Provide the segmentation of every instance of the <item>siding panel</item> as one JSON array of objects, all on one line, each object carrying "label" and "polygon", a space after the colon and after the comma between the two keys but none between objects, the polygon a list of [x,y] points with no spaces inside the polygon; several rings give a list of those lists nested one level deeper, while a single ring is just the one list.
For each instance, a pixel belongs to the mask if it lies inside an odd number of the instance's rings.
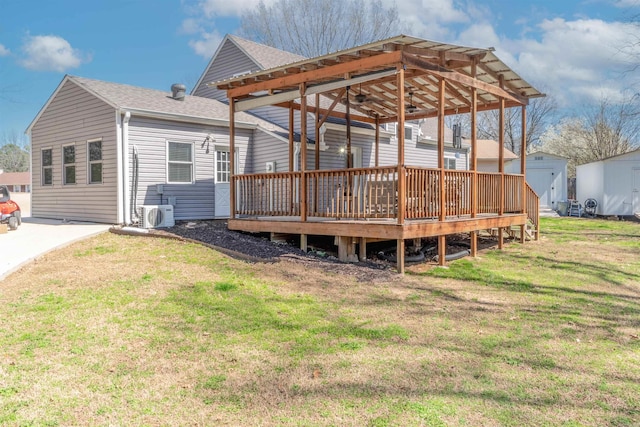
[{"label": "siding panel", "polygon": [[[37,217],[113,223],[117,223],[117,141],[114,109],[110,106],[71,82],[66,82],[33,127],[31,136],[33,153],[32,158],[32,216]],[[103,176],[103,184],[88,184],[87,167],[87,141],[102,138]],[[63,185],[62,162],[62,146],[72,143],[76,145],[76,184]],[[53,186],[43,186],[41,172],[41,152],[42,148],[51,148],[53,155]]]},{"label": "siding panel", "polygon": [[[214,173],[215,163],[215,146],[229,147],[229,128],[164,121],[146,118],[132,117],[129,126],[130,159],[133,159],[134,146],[137,150],[139,163],[138,189],[135,194],[138,209],[143,205],[155,205],[168,203],[168,197],[172,196],[176,197],[176,205],[174,211],[175,218],[179,220],[198,219],[214,219],[215,205],[214,193],[215,189]],[[167,141],[189,143],[193,144],[195,161],[194,166],[195,181],[190,184],[167,184],[167,166],[166,147]],[[251,130],[238,129],[236,135],[236,147],[239,159],[239,169],[243,174],[247,169],[247,152],[248,142],[252,134]],[[163,184],[163,195],[157,193],[157,184]],[[207,135],[211,135],[214,141],[202,144]],[[134,165],[130,165],[130,181],[133,182]]]}]

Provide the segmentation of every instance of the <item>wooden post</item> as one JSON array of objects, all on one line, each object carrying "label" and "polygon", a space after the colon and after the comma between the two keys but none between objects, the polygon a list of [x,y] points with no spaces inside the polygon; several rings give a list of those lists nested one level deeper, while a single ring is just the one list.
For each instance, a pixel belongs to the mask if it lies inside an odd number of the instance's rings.
[{"label": "wooden post", "polygon": [[[405,134],[404,130],[405,112],[404,90],[405,78],[405,71],[402,66],[398,68],[397,79],[397,96],[398,130],[397,135],[398,143],[397,162],[397,178],[398,182],[397,197],[397,225],[404,225],[405,207],[405,186],[404,165],[405,161],[404,156],[404,142]],[[398,260],[401,258],[398,255]],[[402,258],[404,261],[404,254]],[[402,269],[404,272],[404,265]],[[402,246],[404,247],[404,242]]]},{"label": "wooden post", "polygon": [[405,270],[404,259],[405,261],[405,246],[404,239],[398,239],[397,242],[397,249],[396,253],[397,263],[397,272],[400,274],[404,274]]},{"label": "wooden post", "polygon": [[319,113],[320,107],[319,108],[320,101],[320,94],[315,94],[315,104],[316,110],[315,119],[316,117],[315,124],[315,170],[320,170],[320,145],[319,141],[320,137],[320,125],[319,127],[320,119]]},{"label": "wooden post", "polygon": [[301,221],[304,222],[307,220],[307,184],[306,179],[307,157],[307,109],[306,86],[303,82],[300,86],[301,99],[300,126],[301,162],[300,168],[301,172],[300,191],[300,211]]},{"label": "wooden post", "polygon": [[300,237],[300,249],[305,252],[307,252],[308,246],[307,239],[307,235],[305,234],[301,234]]},{"label": "wooden post", "polygon": [[[444,222],[446,218],[446,204],[445,179],[444,150],[445,140],[445,97],[446,83],[444,79],[440,77],[439,81],[438,106],[438,157],[439,179],[439,203],[440,207],[439,218],[439,222]],[[439,265],[445,265],[446,245],[446,236],[444,235],[438,237]]]},{"label": "wooden post", "polygon": [[438,264],[443,267],[446,263],[446,237],[445,235],[442,235],[438,236]]},{"label": "wooden post", "polygon": [[230,163],[230,220],[235,218],[236,205],[235,172],[235,101],[232,96],[229,101],[229,133]]},{"label": "wooden post", "polygon": [[[478,186],[477,163],[477,88],[473,87],[471,89],[471,103],[470,107],[471,123],[471,157],[470,168],[472,172],[471,205],[471,218],[475,218],[477,216],[478,206]],[[477,256],[477,249],[478,233],[476,229],[470,233],[470,254],[473,258]],[[474,57],[471,70],[473,78],[476,78],[477,68],[477,58]]]},{"label": "wooden post", "polygon": [[[522,212],[526,217],[527,213],[527,205],[526,201],[527,197],[526,168],[526,150],[527,128],[526,105],[521,106],[521,127],[522,131],[520,155],[520,163],[521,169],[520,171],[523,177],[522,192]],[[525,236],[526,228],[526,224],[521,227],[521,243],[524,243],[526,239]]]},{"label": "wooden post", "polygon": [[367,258],[367,238],[365,237],[360,237],[359,240],[359,260],[364,262]]},{"label": "wooden post", "polygon": [[375,164],[374,162],[375,167],[379,167],[379,150],[380,132],[380,128],[379,117],[380,116],[376,115],[375,120]]},{"label": "wooden post", "polygon": [[[504,114],[505,102],[504,98],[500,97],[499,102],[499,165],[500,180],[499,203],[499,210],[498,214],[502,216],[504,215],[505,197],[505,187],[504,164],[504,153],[505,149],[504,144],[504,130],[505,118]],[[503,249],[504,236],[503,229],[501,226],[498,230],[498,248]],[[500,81],[502,88],[502,75]]]},{"label": "wooden post", "polygon": [[[295,143],[294,138],[294,113],[293,102],[289,102],[289,136],[288,159],[288,168],[289,172],[294,172],[294,158],[295,154],[294,147]],[[295,197],[295,179],[291,173],[290,177],[289,206],[290,212],[292,215],[295,211],[294,205],[295,203],[294,195]]]},{"label": "wooden post", "polygon": [[350,103],[349,92],[348,88],[346,92],[347,93],[346,112],[346,133],[347,145],[346,149],[347,161],[347,169],[351,169],[353,165],[352,166],[351,151],[351,128],[350,107]]},{"label": "wooden post", "polygon": [[294,172],[294,143],[295,145],[294,138],[294,113],[293,102],[290,102],[289,105],[289,172]]}]

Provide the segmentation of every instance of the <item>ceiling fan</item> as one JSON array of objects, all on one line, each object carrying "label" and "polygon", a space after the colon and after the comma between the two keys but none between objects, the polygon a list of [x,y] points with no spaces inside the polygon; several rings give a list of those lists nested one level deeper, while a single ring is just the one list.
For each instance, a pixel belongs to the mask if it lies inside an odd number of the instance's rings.
[{"label": "ceiling fan", "polygon": [[405,106],[405,110],[409,113],[415,113],[418,109],[418,107],[417,106],[413,104],[412,100],[413,96],[413,91],[412,91],[408,93],[410,97],[410,100],[409,104]]},{"label": "ceiling fan", "polygon": [[363,93],[362,94],[361,85],[360,83],[359,89],[359,93],[354,96],[355,102],[358,104],[364,104],[368,102],[381,102],[382,100],[378,98],[373,97]]}]

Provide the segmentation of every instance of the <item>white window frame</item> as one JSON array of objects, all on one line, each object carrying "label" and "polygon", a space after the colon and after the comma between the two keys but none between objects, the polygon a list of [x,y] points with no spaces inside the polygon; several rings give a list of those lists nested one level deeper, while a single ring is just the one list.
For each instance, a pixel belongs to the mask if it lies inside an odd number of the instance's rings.
[{"label": "white window frame", "polygon": [[[195,146],[193,142],[187,142],[171,140],[166,140],[166,183],[169,184],[186,185],[193,184],[195,181],[196,168],[195,167]],[[172,143],[176,144],[191,145],[191,162],[181,161],[170,161],[169,156],[169,147]],[[170,163],[175,164],[187,164],[191,165],[191,181],[187,182],[188,181],[170,181],[170,177],[169,170]]]},{"label": "white window frame", "polygon": [[[77,156],[76,143],[70,143],[62,145],[62,154],[61,152],[62,160],[62,181],[63,185],[77,185],[78,180],[77,171]],[[74,163],[65,163],[65,148],[69,147],[74,146]],[[74,182],[70,183],[67,183],[67,178],[66,171],[67,167],[73,167],[74,171]]]},{"label": "white window frame", "polygon": [[[448,170],[456,170],[457,168],[457,162],[455,157],[445,157],[444,160],[444,168]],[[453,162],[453,168],[451,167],[450,162]]]},{"label": "white window frame", "polygon": [[[53,186],[54,181],[53,178],[53,147],[45,147],[41,148],[41,185],[44,186]],[[51,163],[49,166],[44,166],[43,161],[44,157],[42,153],[47,150],[51,151],[51,157],[50,155]],[[45,183],[45,169],[47,169],[51,170],[51,182],[49,183]]]},{"label": "white window frame", "polygon": [[[96,139],[88,140],[86,150],[87,148],[87,183],[95,185],[96,184],[102,184],[104,179],[104,173],[103,152],[102,141],[101,137]],[[100,142],[100,159],[91,161],[91,155],[90,144]],[[92,181],[92,173],[91,168],[93,164],[102,164],[100,176],[100,181]]]}]

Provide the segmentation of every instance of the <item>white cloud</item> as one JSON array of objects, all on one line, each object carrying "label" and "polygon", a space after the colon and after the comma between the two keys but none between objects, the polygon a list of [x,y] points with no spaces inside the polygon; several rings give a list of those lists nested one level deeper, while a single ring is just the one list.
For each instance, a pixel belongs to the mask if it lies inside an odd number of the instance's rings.
[{"label": "white cloud", "polygon": [[632,32],[638,33],[638,29],[627,23],[605,21],[593,19],[584,19],[569,21],[559,19],[545,20],[538,25],[541,32],[540,40],[528,39],[507,41],[503,45],[517,57],[518,64],[515,68],[520,74],[534,82],[543,82],[557,94],[560,102],[579,102],[583,100],[595,100],[605,93],[612,98],[614,93],[622,93],[629,84],[625,72],[629,66],[629,57],[620,50]]},{"label": "white cloud", "polygon": [[631,8],[640,6],[640,2],[637,0],[618,0],[614,2],[614,6],[618,7],[619,8]]},{"label": "white cloud", "polygon": [[0,44],[0,57],[2,56],[6,56],[10,54],[10,50],[4,46],[5,45]]},{"label": "white cloud", "polygon": [[221,42],[223,37],[215,31],[210,33],[205,32],[201,32],[199,40],[193,40],[189,41],[189,45],[195,52],[195,53],[208,59],[212,57]]},{"label": "white cloud", "polygon": [[[197,6],[204,14],[208,19],[215,16],[233,17],[231,16],[240,16],[243,10],[256,7],[258,4],[258,0],[200,0]],[[277,0],[263,0],[266,6],[268,6]]]},{"label": "white cloud", "polygon": [[84,58],[81,52],[73,48],[68,41],[58,36],[50,35],[44,36],[29,36],[23,46],[24,57],[20,62],[24,67],[32,70],[43,71],[52,71],[63,72],[69,69],[78,67],[84,62],[88,62],[91,58],[87,57]]}]

